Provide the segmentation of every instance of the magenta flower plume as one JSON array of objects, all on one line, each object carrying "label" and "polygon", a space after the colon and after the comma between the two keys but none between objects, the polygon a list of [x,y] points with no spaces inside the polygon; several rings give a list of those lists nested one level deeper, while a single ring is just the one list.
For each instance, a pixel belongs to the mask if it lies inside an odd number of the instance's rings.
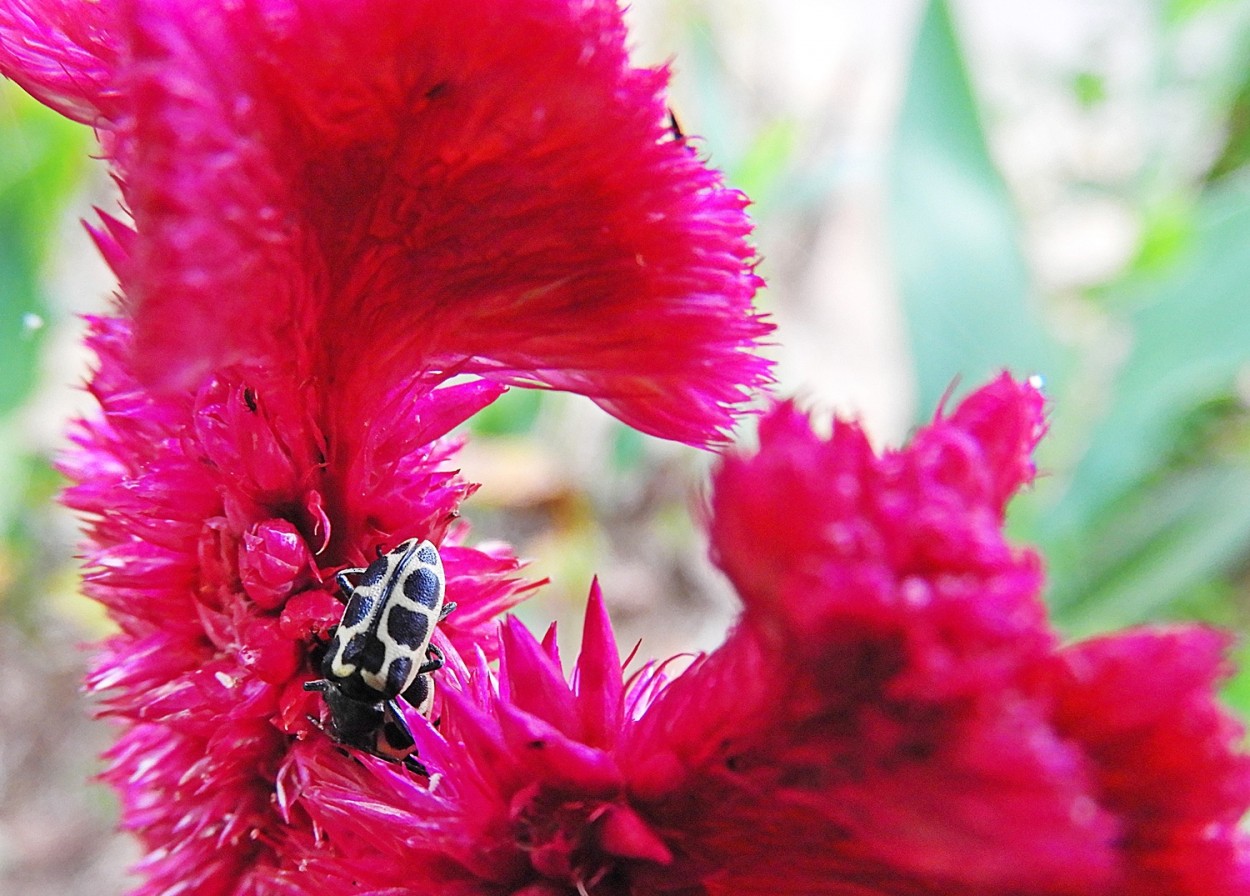
[{"label": "magenta flower plume", "polygon": [[[1147,629],[1060,647],[1038,599],[1043,577],[1037,555],[1011,546],[1002,534],[1004,504],[1034,473],[1029,453],[1043,430],[1040,394],[1004,375],[916,436],[909,448],[877,457],[856,425],[839,422],[824,440],[791,405],[780,406],[762,422],[759,454],[728,460],[717,478],[711,516],[714,550],[746,604],[734,660],[714,654],[672,685],[654,709],[656,736],[701,704],[703,725],[687,727],[673,750],[673,766],[695,770],[704,788],[735,792],[728,806],[707,815],[712,830],[752,823],[756,831],[804,830],[799,842],[827,847],[793,856],[790,868],[812,876],[792,892],[1038,894],[1250,894],[1250,853],[1236,827],[1250,802],[1250,763],[1240,750],[1241,728],[1216,702],[1212,688],[1226,673],[1223,635],[1198,627]],[[771,834],[739,839],[725,868],[726,892],[767,892],[761,870],[784,842]],[[727,695],[715,705],[705,694]]]},{"label": "magenta flower plume", "polygon": [[697,444],[721,440],[753,388],[768,380],[768,364],[752,352],[771,329],[750,307],[757,286],[744,202],[668,126],[663,94],[668,72],[630,67],[617,0],[476,0],[472,3],[402,0],[206,3],[195,0],[102,0],[92,5],[49,0],[0,1],[0,69],[46,102],[100,130],[134,221],[133,249],[117,270],[136,325],[136,365],[146,382],[192,388],[209,372],[302,342],[327,397],[342,415],[418,371],[479,374],[493,380],[580,392],[642,431]]},{"label": "magenta flower plume", "polygon": [[76,483],[66,492],[66,504],[88,515],[86,591],[106,606],[120,629],[98,655],[88,683],[105,694],[104,711],[126,723],[105,776],[121,793],[123,826],[137,833],[149,853],[137,869],[146,880],[134,893],[269,893],[265,882],[290,864],[288,842],[312,835],[306,813],[291,814],[282,782],[292,778],[329,743],[313,720],[323,714],[319,696],[303,691],[317,651],[344,612],[331,573],[338,567],[368,563],[376,549],[415,534],[440,542],[449,585],[460,607],[439,629],[439,643],[496,654],[496,615],[520,600],[527,586],[515,579],[518,562],[507,554],[460,546],[464,525],[456,522],[456,507],[471,488],[449,464],[458,441],[446,434],[501,388],[480,382],[436,388],[416,379],[378,405],[393,413],[360,419],[367,461],[338,468],[327,462],[326,436],[310,406],[316,398],[281,378],[238,370],[212,378],[193,395],[152,396],[127,369],[133,348],[125,323],[95,320],[91,342],[101,365],[91,387],[103,414],[81,424],[75,436],[81,448],[63,464]]},{"label": "magenta flower plume", "polygon": [[[132,222],[104,214],[91,233],[121,282],[121,317],[93,320],[89,342],[100,360],[89,387],[101,410],[76,428],[65,501],[86,518],[86,591],[106,607],[119,630],[98,656],[88,682],[122,727],[105,776],[122,795],[122,823],[146,848],[136,894],[272,893],[307,885],[298,870],[310,848],[346,855],[348,844],[329,843],[306,793],[358,761],[402,792],[421,770],[343,747],[330,699],[308,689],[343,610],[335,577],[412,538],[436,543],[456,612],[438,627],[430,656],[497,657],[497,618],[528,590],[506,548],[468,548],[457,508],[473,487],[456,472],[454,428],[514,383],[577,391],[646,431],[700,445],[722,439],[769,366],[753,352],[770,328],[750,307],[757,285],[743,200],[665,126],[665,72],[630,68],[616,2],[378,0],[201,2],[189,0],[0,0],[0,70],[49,105],[97,129]],[[457,699],[453,688],[437,688],[435,716]]]}]

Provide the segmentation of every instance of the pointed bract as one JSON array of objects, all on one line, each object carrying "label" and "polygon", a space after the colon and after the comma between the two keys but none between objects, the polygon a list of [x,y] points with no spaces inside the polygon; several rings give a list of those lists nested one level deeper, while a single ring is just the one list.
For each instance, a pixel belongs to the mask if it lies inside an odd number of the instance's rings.
[{"label": "pointed bract", "polygon": [[580,705],[584,738],[592,745],[608,748],[614,745],[622,723],[623,687],[620,673],[621,661],[597,579],[592,585],[582,634],[581,653],[577,664],[575,679],[581,701]]}]

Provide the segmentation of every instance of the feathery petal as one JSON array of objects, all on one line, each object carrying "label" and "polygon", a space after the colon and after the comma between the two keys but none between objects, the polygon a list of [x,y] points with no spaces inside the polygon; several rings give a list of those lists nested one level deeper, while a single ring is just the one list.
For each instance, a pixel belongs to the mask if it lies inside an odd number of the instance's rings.
[{"label": "feathery petal", "polygon": [[[665,71],[630,67],[621,10],[616,1],[484,0],[470,4],[404,0],[206,3],[195,0],[98,0],[82,24],[60,0],[3,0],[0,4],[0,69],[60,109],[101,127],[139,236],[119,274],[136,326],[137,362],[146,382],[186,389],[211,372],[243,362],[298,366],[297,380],[316,379],[343,413],[419,372],[475,373],[496,381],[578,391],[640,430],[695,444],[722,440],[752,391],[769,380],[769,364],[755,353],[771,328],[750,306],[758,285],[744,200],[666,127]],[[74,89],[78,65],[89,86]]]}]

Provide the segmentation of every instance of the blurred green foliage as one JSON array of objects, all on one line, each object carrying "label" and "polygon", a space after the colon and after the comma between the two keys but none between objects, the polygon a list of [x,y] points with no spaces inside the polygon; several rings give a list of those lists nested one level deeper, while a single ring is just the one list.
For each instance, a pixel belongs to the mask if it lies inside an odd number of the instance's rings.
[{"label": "blurred green foliage", "polygon": [[907,88],[897,124],[889,182],[889,216],[896,274],[910,337],[918,402],[923,414],[931,413],[957,376],[973,386],[1007,366],[1018,370],[1059,372],[1058,354],[1042,324],[1020,241],[1020,229],[1010,195],[990,155],[965,66],[945,2],[930,3],[919,27]]},{"label": "blurred green foliage", "polygon": [[[1079,607],[1106,617],[1098,605],[1113,597],[1127,611],[1134,603],[1121,592],[1141,590],[1141,607],[1130,616],[1152,615],[1167,605],[1157,590],[1161,573],[1166,572],[1175,601],[1186,600],[1194,589],[1206,589],[1212,576],[1237,570],[1250,542],[1250,454],[1235,433],[1243,424],[1239,391],[1250,363],[1250,276],[1250,184],[1239,180],[1209,188],[1200,196],[1182,248],[1163,269],[1129,273],[1113,286],[1115,314],[1131,334],[1131,350],[1120,366],[1102,414],[1085,436],[1086,446],[1040,527],[1056,574],[1052,592],[1056,606],[1067,613]],[[1165,548],[1169,560],[1161,571],[1149,572]],[[1090,535],[1105,532],[1096,552],[1090,551]],[[1123,532],[1137,532],[1136,543],[1124,544]]]},{"label": "blurred green foliage", "polygon": [[0,349],[6,362],[0,366],[0,416],[13,411],[33,386],[49,306],[39,281],[49,236],[64,208],[64,201],[80,179],[86,157],[87,135],[81,127],[51,114],[21,92],[6,83],[0,96],[0,193]]},{"label": "blurred green foliage", "polygon": [[511,388],[499,398],[478,413],[471,419],[471,429],[475,436],[485,438],[523,435],[531,430],[541,410],[545,393],[538,390]]},{"label": "blurred green foliage", "polygon": [[1072,91],[1077,100],[1083,107],[1090,108],[1097,106],[1106,98],[1106,87],[1105,80],[1099,73],[1088,71],[1081,71],[1076,74],[1072,81]]},{"label": "blurred green foliage", "polygon": [[45,336],[57,315],[45,292],[44,266],[52,247],[49,234],[56,233],[68,199],[80,185],[89,161],[90,134],[85,128],[53,115],[7,82],[0,84],[0,343],[0,489],[0,616],[30,624],[34,607],[46,596],[47,586],[38,587],[34,580],[47,573],[45,551],[36,522],[50,505],[59,484],[46,453],[26,439],[22,415],[35,387]]},{"label": "blurred green foliage", "polygon": [[[1038,312],[1018,246],[1022,234],[985,142],[947,3],[930,2],[917,37],[903,109],[896,132],[890,212],[895,255],[910,327],[924,416],[954,377],[975,385],[996,367],[1044,374],[1052,401],[1051,432],[1040,453],[1042,475],[1032,491],[1013,506],[1011,523],[1016,538],[1039,546],[1048,563],[1050,601],[1064,630],[1077,635],[1152,619],[1203,619],[1244,629],[1247,621],[1247,572],[1250,550],[1250,179],[1245,169],[1250,156],[1250,69],[1236,73],[1243,83],[1225,86],[1227,143],[1205,178],[1149,185],[1123,198],[1136,207],[1142,224],[1138,251],[1128,269],[1078,298],[1108,338],[1057,351],[1054,322]],[[1179,24],[1217,4],[1175,1],[1159,8],[1158,32],[1165,46]],[[1105,84],[1084,72],[1073,87],[1076,102],[1087,107],[1105,100]],[[1249,670],[1229,685],[1228,696],[1243,712],[1250,710]],[[1081,354],[1108,355],[1119,363],[1090,364]]]}]

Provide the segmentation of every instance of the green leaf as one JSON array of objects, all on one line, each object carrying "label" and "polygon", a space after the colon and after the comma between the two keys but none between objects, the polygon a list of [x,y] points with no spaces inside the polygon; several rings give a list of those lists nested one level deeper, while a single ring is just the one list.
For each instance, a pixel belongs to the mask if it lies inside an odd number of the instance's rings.
[{"label": "green leaf", "polygon": [[39,277],[47,236],[63,209],[68,193],[79,182],[86,158],[87,128],[68,122],[9,86],[0,90],[0,143],[5,149],[0,155],[0,357],[0,416],[19,406],[33,384],[42,334],[42,325],[49,313]]},{"label": "green leaf", "polygon": [[1163,615],[1219,617],[1219,600],[1211,606],[1212,586],[1238,566],[1250,541],[1250,464],[1238,462],[1200,467],[1168,475],[1130,495],[1099,521],[1096,538],[1086,538],[1066,557],[1051,555],[1051,602],[1067,631],[1080,634],[1138,622]]},{"label": "green leaf", "polygon": [[506,391],[493,402],[480,410],[468,422],[469,430],[479,437],[515,436],[529,433],[533,427],[543,405],[545,393],[537,389],[515,388]]},{"label": "green leaf", "polygon": [[1056,351],[1051,346],[1034,305],[1030,278],[1019,242],[1019,225],[1006,187],[991,158],[946,2],[934,0],[927,8],[920,27],[892,154],[889,195],[890,237],[911,341],[921,414],[927,416],[956,377],[974,385],[1006,366],[1018,374],[1040,372],[1053,379]]},{"label": "green leaf", "polygon": [[921,22],[891,159],[889,210],[891,244],[911,339],[921,414],[928,415],[956,378],[973,385],[1005,367],[1021,374],[1054,374],[1054,352],[1036,311],[1019,235],[1019,223],[1004,183],[991,158],[948,8],[943,0],[932,1]]},{"label": "green leaf", "polygon": [[1250,361],[1250,183],[1242,179],[1221,184],[1201,197],[1194,214],[1194,230],[1171,267],[1164,273],[1149,271],[1120,289],[1120,303],[1134,309],[1128,318],[1133,347],[1114,384],[1108,409],[1090,433],[1089,446],[1079,461],[1063,495],[1047,514],[1045,536],[1058,540],[1084,540],[1097,516],[1168,461],[1184,433],[1184,422],[1198,405],[1234,391],[1236,379]]}]

